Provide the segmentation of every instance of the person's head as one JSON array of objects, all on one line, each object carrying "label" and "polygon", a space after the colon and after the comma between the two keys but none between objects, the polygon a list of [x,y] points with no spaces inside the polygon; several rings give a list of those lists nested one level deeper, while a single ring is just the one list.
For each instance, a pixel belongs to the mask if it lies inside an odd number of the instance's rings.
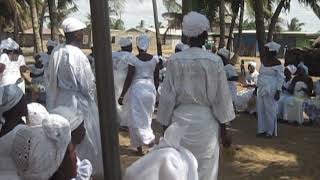
[{"label": "person's head", "polygon": [[288,67],[287,65],[284,71],[284,74],[287,79],[291,79],[292,75],[294,75],[297,71],[297,70],[296,66],[292,65],[288,65]]},{"label": "person's head", "polygon": [[86,27],[86,25],[77,19],[76,18],[68,17],[70,18],[66,18],[62,23],[62,28],[64,31],[67,45],[68,44],[72,44],[80,46],[83,42],[84,30]]},{"label": "person's head", "polygon": [[230,64],[230,61],[234,55],[235,54],[231,52],[225,48],[221,48],[217,53],[221,58],[223,61],[224,65],[229,64]]},{"label": "person's head", "polygon": [[58,115],[50,115],[42,121],[42,126],[30,127],[26,126],[17,131],[16,135],[13,141],[13,146],[11,155],[16,165],[19,176],[23,179],[51,179],[54,177],[60,177],[53,180],[68,180],[76,177],[77,173],[76,159],[74,149],[72,145],[70,147],[71,135],[70,125],[66,119]]},{"label": "person's head", "polygon": [[139,53],[146,52],[147,52],[148,49],[150,45],[150,39],[146,34],[142,34],[138,37],[137,38],[137,46]]},{"label": "person's head", "polygon": [[249,73],[251,74],[255,72],[256,70],[256,62],[249,62],[248,67]]},{"label": "person's head", "polygon": [[305,76],[306,74],[306,72],[304,68],[300,66],[298,66],[296,74],[298,76]]},{"label": "person's head", "polygon": [[276,58],[277,54],[279,51],[281,47],[281,45],[277,43],[272,41],[273,42],[270,42],[266,44],[265,44],[264,48],[265,46],[265,52],[266,56],[272,59],[272,58]]},{"label": "person's head", "polygon": [[130,37],[124,37],[119,40],[119,44],[121,48],[121,52],[122,51],[130,52],[131,53],[133,49],[132,45],[132,41]]},{"label": "person's head", "polygon": [[50,55],[55,47],[59,44],[57,41],[52,41],[54,40],[49,39],[47,43],[47,54],[49,54]]},{"label": "person's head", "polygon": [[19,48],[20,48],[18,43],[16,43],[13,39],[9,38],[6,39],[1,41],[1,48],[2,48],[4,53],[6,53],[11,61],[17,61],[20,54],[20,52]]},{"label": "person's head", "polygon": [[243,65],[244,64],[244,60],[241,60],[241,64]]},{"label": "person's head", "polygon": [[208,18],[205,16],[199,13],[195,12],[191,12],[184,16],[182,25],[183,27],[182,32],[189,40],[188,45],[189,43],[190,47],[202,47],[204,44],[205,46],[206,41],[208,38],[208,32],[210,28],[210,24]]}]

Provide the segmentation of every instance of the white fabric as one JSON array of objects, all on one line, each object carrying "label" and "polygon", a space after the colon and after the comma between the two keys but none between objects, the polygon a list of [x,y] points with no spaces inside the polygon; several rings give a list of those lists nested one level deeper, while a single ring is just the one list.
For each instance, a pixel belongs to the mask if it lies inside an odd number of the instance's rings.
[{"label": "white fabric", "polygon": [[132,41],[130,37],[122,37],[121,39],[120,37],[119,43],[120,47],[126,47],[132,45]]},{"label": "white fabric", "polygon": [[277,115],[278,111],[277,102],[274,98],[277,91],[281,91],[282,87],[284,83],[284,66],[280,65],[269,67],[265,67],[263,64],[260,69],[260,72],[257,84],[258,89],[257,96],[257,101],[258,123],[258,133],[267,133],[271,135],[277,136]]},{"label": "white fabric", "polygon": [[207,52],[199,48],[190,48],[182,52],[173,55],[168,62],[167,69],[167,74],[162,86],[159,104],[158,114],[158,121],[162,124],[167,126],[174,122],[176,122],[183,126],[188,126],[186,133],[182,140],[181,145],[191,151],[197,159],[199,165],[198,170],[200,180],[217,180],[219,156],[219,123],[227,123],[235,118],[232,102],[222,61],[219,56]]},{"label": "white fabric", "polygon": [[256,69],[257,67],[256,68],[257,64],[255,61],[250,61],[248,64],[252,66]]},{"label": "white fabric", "polygon": [[133,147],[138,147],[144,145],[150,144],[155,139],[155,135],[153,134],[153,130],[151,129],[152,117],[156,100],[156,95],[157,95],[154,83],[154,72],[157,65],[159,61],[158,57],[154,56],[150,61],[143,61],[136,58],[129,63],[135,67],[135,73],[134,78],[129,91],[128,98],[128,125],[131,139],[131,143]]},{"label": "white fabric", "polygon": [[47,42],[47,47],[56,47],[59,43],[59,42],[51,40],[50,38]]},{"label": "white fabric", "polygon": [[[20,70],[20,67],[26,65],[25,61],[22,55],[19,55],[18,60],[16,61],[11,61],[9,57],[6,53],[2,53],[0,57],[0,63],[4,64],[6,67],[3,73],[2,72],[2,77],[0,81],[0,86],[11,85],[9,84],[14,84],[18,81],[17,80],[22,78]],[[25,92],[25,84],[23,80],[18,86],[20,87],[23,92]]]},{"label": "white fabric", "polygon": [[225,48],[222,48],[218,50],[217,54],[224,57],[224,58],[228,59],[232,59],[234,55],[234,53],[229,51],[229,50]]},{"label": "white fabric", "polygon": [[12,39],[11,38],[7,38],[7,39],[1,41],[1,49],[5,49],[10,51],[19,49],[19,44]]},{"label": "white fabric", "polygon": [[[118,52],[113,52],[112,55],[113,63],[114,81],[115,89],[115,93],[116,103],[117,101],[121,95],[123,88],[124,83],[127,75],[128,67],[129,62],[134,61],[132,60],[137,58],[133,55],[134,54],[127,52],[122,51]],[[122,126],[127,126],[127,102],[126,104],[127,96],[125,96],[124,100],[124,104],[125,105],[121,106],[117,103],[117,109],[118,119],[121,127]]]},{"label": "white fabric", "polygon": [[[47,84],[44,73],[46,73],[43,71],[45,71],[44,67],[40,68],[38,68],[33,64],[34,65],[29,65],[30,71],[31,69],[32,74],[36,75],[40,75],[42,76],[34,77],[32,79],[31,84],[37,86],[40,90],[41,92],[45,92],[45,91]],[[44,75],[41,75],[42,74]]]},{"label": "white fabric", "polygon": [[[238,77],[237,71],[236,70],[234,66],[230,64],[227,64],[224,68],[226,75],[227,79],[234,77]],[[228,81],[229,87],[230,92],[232,96],[232,100],[235,101],[236,101],[237,91],[237,86],[235,81]]]},{"label": "white fabric", "polygon": [[154,148],[150,153],[137,161],[128,168],[124,177],[124,180],[198,180],[197,166],[197,162],[194,156],[186,149],[180,145],[181,139],[185,133],[186,127],[181,127],[174,124],[169,127],[166,131],[164,137],[160,141],[159,145]]},{"label": "white fabric", "polygon": [[82,112],[77,111],[76,109],[72,109],[71,107],[63,106],[58,106],[58,107],[50,111],[50,113],[54,114],[58,114],[58,115],[62,116],[69,121],[70,125],[71,131],[73,131],[79,127],[84,120],[84,116],[83,116]]},{"label": "white fabric", "polygon": [[49,66],[49,87],[47,91],[47,108],[49,112],[59,106],[66,106],[75,110],[84,115],[84,123],[87,133],[84,140],[77,148],[77,153],[81,159],[87,159],[93,163],[93,175],[103,175],[102,168],[102,155],[101,150],[100,129],[98,111],[97,106],[94,100],[95,94],[95,79],[91,69],[89,61],[81,50],[75,46],[62,44],[55,48],[55,49],[52,53]]},{"label": "white fabric", "polygon": [[13,152],[13,147],[12,147],[14,139],[16,135],[17,131],[21,130],[20,129],[25,127],[25,125],[18,125],[12,130],[8,133],[2,137],[0,139],[0,179],[3,180],[20,180],[20,178],[17,173],[17,169],[14,161],[11,155],[12,150]]},{"label": "white fabric", "polygon": [[185,44],[181,43],[178,43],[175,48],[181,50],[179,51],[183,51],[189,48],[189,46]]},{"label": "white fabric", "polygon": [[70,17],[66,18],[66,19],[62,21],[61,27],[65,33],[73,32],[81,30],[86,28],[87,26],[82,22],[77,19],[72,17]]},{"label": "white fabric", "polygon": [[275,42],[272,41],[270,42],[266,44],[265,43],[265,47],[268,47],[269,49],[269,51],[274,51],[279,52],[279,51],[281,47],[281,45]]},{"label": "white fabric", "polygon": [[289,65],[284,68],[286,68],[290,71],[293,76],[296,72],[297,70],[297,67],[294,65]]},{"label": "white fabric", "polygon": [[38,126],[42,125],[43,120],[48,118],[49,116],[49,114],[44,106],[38,103],[31,103],[27,105],[28,109],[28,120],[29,120],[27,124],[32,127],[34,126]]},{"label": "white fabric", "polygon": [[150,38],[145,34],[141,34],[141,35],[137,37],[137,47],[141,49],[142,50],[147,51],[150,45]]},{"label": "white fabric", "polygon": [[309,76],[309,71],[308,67],[303,63],[305,62],[300,62],[298,65],[298,67],[300,67],[304,69],[307,76],[308,74]]},{"label": "white fabric", "polygon": [[71,132],[69,124],[67,120],[60,116],[56,115],[51,115],[43,121],[43,126],[33,127],[26,127],[21,129],[17,132],[13,142],[13,147],[12,156],[16,164],[18,171],[19,176],[25,180],[46,180],[50,178],[57,170],[61,164],[64,158],[68,145],[71,140]]},{"label": "white fabric", "polygon": [[[287,90],[282,90],[280,98],[278,102],[278,117],[283,120],[286,120],[288,116],[284,112],[284,107],[286,103],[287,105],[288,100],[290,100],[292,96]],[[289,89],[290,85],[291,85],[292,79],[284,83],[283,87],[287,89]]]},{"label": "white fabric", "polygon": [[202,34],[203,32],[211,30],[210,29],[210,25],[209,21],[207,17],[194,11],[190,12],[186,15],[184,16],[182,24],[183,28],[182,29],[183,34],[187,36],[188,37],[196,37]]},{"label": "white fabric", "polygon": [[81,161],[78,156],[77,159],[77,177],[70,180],[90,180],[91,178],[92,170],[92,166],[89,160],[85,160],[87,159]]}]

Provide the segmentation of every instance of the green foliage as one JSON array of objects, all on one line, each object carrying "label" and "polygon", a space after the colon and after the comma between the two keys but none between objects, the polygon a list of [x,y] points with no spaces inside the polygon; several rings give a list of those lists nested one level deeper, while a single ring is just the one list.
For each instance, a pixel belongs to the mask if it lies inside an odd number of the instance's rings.
[{"label": "green foliage", "polygon": [[301,31],[303,26],[306,24],[302,23],[295,17],[296,18],[292,18],[290,22],[290,23],[287,24],[288,31]]},{"label": "green foliage", "polygon": [[124,23],[121,19],[118,19],[113,22],[111,22],[110,26],[112,29],[121,30],[125,30]]}]

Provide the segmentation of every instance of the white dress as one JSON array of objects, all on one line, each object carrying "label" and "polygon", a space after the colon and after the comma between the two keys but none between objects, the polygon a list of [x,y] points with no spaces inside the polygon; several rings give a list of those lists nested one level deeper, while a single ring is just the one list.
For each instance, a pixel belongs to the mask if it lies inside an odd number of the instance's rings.
[{"label": "white dress", "polygon": [[[131,53],[123,51],[119,51],[121,52],[113,52],[112,55],[113,63],[114,79],[115,93],[116,103],[117,101],[121,95],[123,88],[124,83],[126,79],[128,68],[128,66],[129,62],[134,61],[132,60],[137,58]],[[126,99],[127,101],[127,96],[125,96],[124,104],[125,105],[121,106],[117,103],[117,108],[118,120],[120,124],[120,126],[127,126],[127,106]]]},{"label": "white dress", "polygon": [[52,52],[52,54],[49,66],[49,87],[47,91],[47,108],[49,112],[59,106],[66,106],[83,115],[78,118],[84,118],[85,126],[87,133],[84,140],[76,149],[80,159],[87,159],[92,163],[93,169],[93,175],[101,176],[103,175],[102,164],[102,156],[100,134],[100,130],[98,110],[97,106],[94,100],[95,94],[95,79],[88,60],[84,53],[78,48],[74,46],[61,44]]},{"label": "white dress", "polygon": [[[254,87],[250,87],[237,93],[237,97],[235,103],[236,110],[239,112],[244,112],[246,111],[252,114],[252,113],[256,112],[256,107],[249,107],[248,104],[250,100],[253,96],[255,89]],[[254,72],[246,75],[246,85],[256,85],[258,80],[259,73],[256,71]]]},{"label": "white dress", "polygon": [[[234,66],[230,64],[227,64],[224,68],[227,78],[228,79],[233,77],[237,77],[238,75],[236,70]],[[236,100],[237,94],[237,86],[235,81],[228,81],[229,87],[232,97],[233,102],[237,101]]]},{"label": "white dress", "polygon": [[[20,70],[20,67],[26,65],[24,57],[21,55],[20,54],[17,61],[11,61],[6,53],[2,53],[0,57],[0,63],[4,64],[6,66],[4,72],[2,73],[2,77],[0,81],[0,86],[4,86],[12,84],[15,84],[18,79],[22,78]],[[18,85],[25,94],[25,85],[24,81],[19,84]]]},{"label": "white dress", "polygon": [[19,125],[17,126],[7,134],[2,137],[0,137],[0,177],[1,180],[20,180],[20,179],[17,173],[17,169],[15,163],[11,157],[12,147],[15,136],[17,131],[24,127],[26,125]]},{"label": "white dress", "polygon": [[159,61],[158,57],[154,56],[150,61],[143,61],[136,58],[131,61],[129,65],[135,66],[135,73],[134,78],[129,91],[128,98],[128,124],[131,140],[132,146],[136,148],[143,145],[147,145],[154,141],[155,136],[151,127],[152,121],[152,117],[156,100],[156,89],[154,83],[154,72],[157,65]]},{"label": "white dress", "polygon": [[[284,106],[287,102],[292,96],[288,91],[284,90],[282,90],[280,98],[278,102],[278,118],[283,119],[281,120],[286,120],[286,116],[287,117],[284,113]],[[284,88],[289,89],[290,85],[291,85],[292,79],[284,83],[283,87],[286,87]]]},{"label": "white dress", "polygon": [[279,65],[270,67],[266,67],[263,65],[261,65],[260,72],[257,84],[258,89],[257,96],[257,101],[258,123],[258,133],[268,133],[266,134],[277,136],[277,117],[278,109],[277,102],[274,98],[277,91],[281,91],[284,83],[284,65]]},{"label": "white dress", "polygon": [[304,109],[303,105],[306,100],[308,99],[308,95],[301,89],[303,88],[307,88],[307,85],[303,82],[297,82],[295,85],[294,90],[294,92],[293,96],[289,96],[284,103],[283,112],[283,119],[288,121],[289,122],[296,122],[300,124],[304,123],[304,119],[303,115]]},{"label": "white dress", "polygon": [[173,55],[168,62],[166,77],[163,83],[161,91],[158,113],[158,121],[162,124],[167,126],[175,122],[188,127],[185,134],[182,139],[181,145],[191,151],[198,161],[198,172],[200,180],[213,180],[217,179],[219,163],[219,139],[220,135],[219,132],[220,128],[219,123],[225,123],[229,122],[235,118],[234,110],[226,76],[221,58],[216,55],[207,52],[199,48],[190,48],[182,52]]}]

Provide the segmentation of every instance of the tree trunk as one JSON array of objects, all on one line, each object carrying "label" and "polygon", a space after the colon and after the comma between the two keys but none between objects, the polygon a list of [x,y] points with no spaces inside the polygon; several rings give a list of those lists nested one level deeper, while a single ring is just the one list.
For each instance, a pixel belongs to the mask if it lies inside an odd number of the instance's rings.
[{"label": "tree trunk", "polygon": [[43,28],[44,18],[47,7],[47,3],[45,1],[42,6],[42,9],[40,14],[39,25],[39,30],[41,41],[41,45],[42,49],[44,49],[43,40]]},{"label": "tree trunk", "polygon": [[41,43],[41,39],[39,31],[39,27],[38,16],[36,7],[35,2],[35,0],[29,0],[29,4],[31,13],[32,23],[33,30],[34,46],[34,54],[36,54],[40,52],[42,52]]},{"label": "tree trunk", "polygon": [[163,44],[166,45],[166,42],[167,34],[170,28],[170,26],[168,26],[164,34],[163,35]]},{"label": "tree trunk", "polygon": [[233,37],[233,32],[236,22],[236,20],[238,16],[239,9],[235,12],[233,12],[233,14],[231,23],[229,31],[229,35],[227,45],[227,49],[230,50],[232,45]]},{"label": "tree trunk", "polygon": [[219,49],[225,47],[225,0],[220,0],[219,10],[220,26],[220,34]]},{"label": "tree trunk", "polygon": [[263,6],[263,2],[260,0],[256,0],[254,1],[255,11],[256,29],[256,36],[257,38],[261,62],[262,62],[264,55],[264,51],[265,37],[266,39],[265,32],[264,21]]},{"label": "tree trunk", "polygon": [[273,40],[273,33],[274,33],[277,22],[282,9],[284,6],[285,0],[281,0],[276,9],[276,10],[271,19],[271,23],[270,23],[268,35],[267,40],[267,42],[269,42]]},{"label": "tree trunk", "polygon": [[238,35],[235,47],[235,61],[239,61],[238,60],[240,54],[240,50],[242,38],[243,23],[244,17],[244,0],[241,1],[240,10],[240,18],[239,20]]},{"label": "tree trunk", "polygon": [[15,12],[14,17],[14,33],[13,37],[14,35],[14,40],[18,42],[19,44],[19,36],[18,38],[19,34],[19,24],[18,20],[19,22],[18,16],[18,12]]},{"label": "tree trunk", "polygon": [[48,0],[48,4],[49,12],[51,27],[51,39],[53,40],[57,40],[58,42],[59,38],[59,35],[58,22],[59,24],[58,20],[58,16],[57,9],[56,5],[55,0]]}]

